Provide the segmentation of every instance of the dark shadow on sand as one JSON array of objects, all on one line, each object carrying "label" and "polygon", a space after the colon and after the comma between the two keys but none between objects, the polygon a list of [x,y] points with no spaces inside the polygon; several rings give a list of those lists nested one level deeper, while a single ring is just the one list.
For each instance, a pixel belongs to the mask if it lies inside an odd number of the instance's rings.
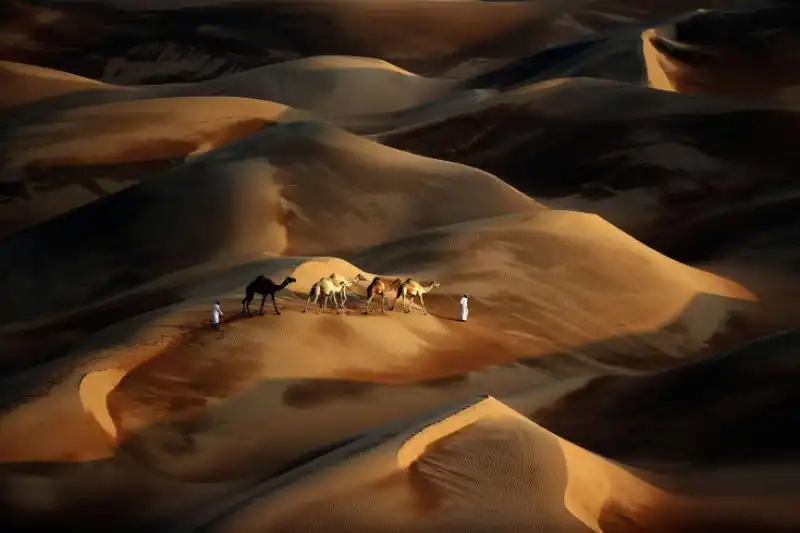
[{"label": "dark shadow on sand", "polygon": [[[697,466],[706,463],[745,464],[754,460],[794,459],[800,446],[783,428],[794,423],[794,413],[800,413],[800,395],[794,386],[800,376],[800,366],[791,355],[800,342],[800,331],[757,342],[741,349],[686,364],[661,359],[661,371],[640,377],[608,376],[599,378],[549,408],[530,415],[534,421],[585,448],[618,460],[644,454],[649,461],[697,461]],[[87,494],[58,511],[31,514],[16,508],[9,515],[18,532],[38,530],[66,520],[85,531],[153,531],[158,523],[137,521],[154,500],[166,496],[145,488],[137,469],[153,470],[145,465],[154,452],[163,457],[197,454],[196,442],[202,441],[213,412],[234,393],[240,402],[243,394],[252,396],[254,403],[264,391],[284,391],[282,400],[287,409],[307,409],[343,401],[370,402],[370,395],[380,390],[426,387],[461,387],[464,383],[464,375],[451,375],[400,385],[384,385],[362,381],[309,379],[288,381],[262,380],[253,382],[254,365],[260,365],[260,354],[243,351],[213,361],[190,356],[192,343],[216,342],[215,334],[201,326],[184,338],[178,351],[165,353],[130,372],[119,386],[148,397],[147,406],[162,404],[164,409],[185,413],[182,421],[166,422],[132,432],[123,431],[120,444],[125,457],[122,464],[116,459],[86,463],[10,465],[2,466],[3,506],[8,508],[15,475],[33,468],[44,478],[62,479],[61,483],[85,483],[94,472],[112,472],[124,465],[131,470],[116,473],[124,479],[94,495]],[[298,449],[296,457],[275,464],[263,464],[261,472],[254,472],[252,484],[261,483],[339,446],[332,442],[315,451]],[[567,353],[538,357],[535,362],[544,370],[577,363]],[[109,397],[109,408],[119,428],[124,428],[125,413],[137,410],[115,399],[113,390]],[[725,426],[714,406],[735,414],[735,433],[729,436],[719,433]],[[305,302],[299,297],[281,307],[288,313]],[[164,432],[182,435],[181,443],[162,440]],[[454,401],[474,395],[476,391],[456,393]],[[615,364],[622,367],[633,362],[623,355]],[[759,433],[768,438],[749,440],[742,436]],[[136,386],[137,375],[147,379],[149,383]],[[208,404],[208,398],[220,398],[214,405]],[[351,442],[354,437],[342,436],[342,442]],[[634,531],[620,526],[619,533]],[[118,520],[130,527],[119,529]],[[235,322],[246,318],[235,316],[230,319]],[[758,391],[771,391],[768,398]]]}]

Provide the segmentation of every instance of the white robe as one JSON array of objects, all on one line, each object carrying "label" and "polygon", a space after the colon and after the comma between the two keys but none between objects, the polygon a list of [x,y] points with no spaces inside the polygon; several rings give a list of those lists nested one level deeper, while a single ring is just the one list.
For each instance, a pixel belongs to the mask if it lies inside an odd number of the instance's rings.
[{"label": "white robe", "polygon": [[464,297],[462,297],[460,301],[460,309],[461,321],[466,321],[467,319],[469,310],[468,309],[468,299]]},{"label": "white robe", "polygon": [[217,324],[220,322],[220,318],[223,314],[221,310],[221,308],[219,304],[214,304],[212,308],[212,322],[213,324]]}]

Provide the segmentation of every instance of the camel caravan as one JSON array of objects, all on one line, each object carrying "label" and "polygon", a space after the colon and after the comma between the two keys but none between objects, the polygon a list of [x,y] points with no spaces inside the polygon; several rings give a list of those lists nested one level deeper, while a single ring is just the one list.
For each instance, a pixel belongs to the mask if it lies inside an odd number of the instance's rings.
[{"label": "camel caravan", "polygon": [[[410,277],[404,281],[398,278],[390,283],[376,276],[366,288],[366,307],[363,314],[370,314],[373,298],[380,298],[382,313],[386,312],[388,295],[394,293],[394,300],[389,310],[394,311],[398,300],[402,299],[404,313],[410,313],[415,298],[419,298],[419,304],[426,316],[428,313],[423,296],[441,284],[436,280],[426,285]],[[339,314],[345,311],[348,289],[368,280],[361,272],[350,281],[337,273],[333,273],[318,280],[310,288],[303,313],[307,312],[309,306],[312,302],[319,306],[318,313],[326,313],[330,302]],[[266,298],[271,298],[276,314],[281,315],[276,302],[275,294],[298,280],[291,276],[287,277],[279,284],[264,276],[260,275],[245,287],[245,298],[242,301],[242,314],[252,316],[249,306],[257,293],[262,298],[258,314],[262,316]],[[215,321],[219,314],[215,312]],[[214,325],[218,328],[218,321]]]}]

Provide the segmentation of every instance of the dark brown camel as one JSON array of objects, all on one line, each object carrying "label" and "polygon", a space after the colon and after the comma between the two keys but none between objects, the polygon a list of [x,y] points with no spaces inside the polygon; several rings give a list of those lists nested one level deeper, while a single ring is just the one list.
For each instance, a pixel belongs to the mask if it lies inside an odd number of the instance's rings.
[{"label": "dark brown camel", "polygon": [[385,306],[387,297],[386,296],[387,291],[396,290],[403,281],[399,278],[395,279],[394,281],[387,285],[381,278],[376,276],[367,288],[367,303],[365,313],[367,315],[370,311],[371,302],[375,296],[381,296],[381,309],[384,314],[386,311]]},{"label": "dark brown camel", "polygon": [[249,309],[249,304],[253,299],[255,294],[262,294],[262,299],[258,315],[263,315],[263,309],[267,295],[271,297],[276,313],[280,315],[275,298],[275,293],[283,289],[291,283],[296,282],[296,279],[290,276],[285,278],[281,284],[279,285],[263,275],[259,275],[254,281],[247,285],[245,298],[242,300],[243,312],[250,316],[253,316]]}]

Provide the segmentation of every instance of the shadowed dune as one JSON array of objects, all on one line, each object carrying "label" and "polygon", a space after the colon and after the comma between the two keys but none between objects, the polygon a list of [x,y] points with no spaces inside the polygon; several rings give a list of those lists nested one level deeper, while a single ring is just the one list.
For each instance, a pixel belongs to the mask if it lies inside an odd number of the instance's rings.
[{"label": "shadowed dune", "polygon": [[122,101],[193,96],[224,96],[267,100],[300,109],[309,110],[320,116],[331,117],[347,115],[390,112],[414,106],[449,94],[456,82],[450,80],[422,77],[380,60],[363,57],[330,55],[296,59],[196,82],[147,85],[117,85],[85,79],[86,83],[96,84],[97,88],[90,90],[74,85],[66,85],[62,78],[72,79],[76,76],[49,69],[9,62],[3,62],[9,81],[7,99],[20,98],[13,87],[36,84],[40,91],[24,97],[28,105],[19,105],[5,112],[6,116],[15,123],[46,119],[53,112],[80,106]]},{"label": "shadowed dune", "polygon": [[[158,83],[207,79],[224,73],[314,55],[351,55],[377,57],[420,74],[434,75],[476,59],[508,58],[525,51],[532,52],[548,42],[550,20],[565,9],[551,2],[531,3],[437,2],[397,0],[376,2],[241,2],[215,5],[179,6],[175,9],[147,10],[146,6],[134,6],[134,10],[113,8],[110,4],[73,2],[45,7],[49,16],[71,20],[75,33],[53,28],[47,21],[35,20],[35,9],[26,5],[17,9],[19,21],[8,23],[20,36],[0,49],[0,58],[42,65],[109,82],[130,83]],[[40,51],[29,44],[34,39],[41,43]],[[91,56],[81,52],[87,48],[95,53]]]},{"label": "shadowed dune", "polygon": [[200,97],[158,99],[141,102],[122,102],[86,107],[50,114],[42,121],[5,130],[2,141],[3,168],[0,172],[0,237],[27,228],[124,189],[133,184],[155,178],[165,171],[179,166],[189,157],[204,153],[258,131],[271,124],[307,119],[307,114],[275,103],[241,98]]},{"label": "shadowed dune", "polygon": [[[747,474],[709,476],[703,480],[676,479],[637,470],[614,463],[563,440],[518,414],[491,397],[429,421],[373,444],[370,450],[344,458],[345,449],[327,455],[272,482],[250,490],[247,500],[203,528],[186,528],[179,531],[379,531],[396,516],[419,531],[488,531],[495,527],[570,532],[693,531],[734,528],[737,532],[777,527],[776,531],[791,531],[799,519],[788,498],[779,496],[781,487],[762,482],[749,487],[750,500],[740,495],[720,496],[726,481],[748,478]],[[692,499],[672,493],[677,484],[699,493]],[[778,497],[766,503],[761,496],[766,493]],[[487,523],[487,515],[503,518]],[[786,475],[786,481],[796,481],[796,475]]]},{"label": "shadowed dune", "polygon": [[634,463],[674,464],[685,470],[712,470],[731,465],[770,465],[793,462],[798,459],[797,435],[785,431],[794,421],[796,406],[800,399],[794,386],[800,369],[793,355],[800,341],[800,332],[795,330],[770,336],[696,362],[651,375],[631,377],[605,376],[589,382],[586,386],[569,394],[554,404],[532,414],[534,419],[569,440],[607,456]]},{"label": "shadowed dune", "polygon": [[[636,531],[792,531],[799,519],[786,488],[796,484],[797,474],[790,470],[778,475],[769,466],[757,471],[732,467],[696,474],[635,468],[609,460],[565,440],[493,398],[474,399],[452,407],[446,405],[412,419],[378,427],[335,445],[311,453],[306,461],[267,481],[236,485],[220,483],[171,483],[149,472],[134,480],[118,458],[106,468],[121,478],[128,474],[127,484],[112,485],[110,474],[94,481],[116,497],[125,489],[130,503],[145,507],[144,515],[179,518],[163,530],[178,533],[201,531],[327,531],[331,530],[380,531],[393,521],[414,525],[420,531],[490,530],[494,527],[515,528],[547,527],[550,531],[626,533]],[[175,492],[169,502],[182,502],[184,512],[154,498],[168,488]],[[84,494],[85,510],[90,514],[100,494]],[[117,517],[131,515],[130,509],[120,508]],[[47,525],[48,519],[39,514],[36,522]],[[16,480],[24,478],[24,470],[17,469]],[[19,524],[31,526],[19,513]],[[17,492],[18,503],[29,495]],[[213,504],[207,497],[216,492]],[[510,398],[508,405],[520,404]]]},{"label": "shadowed dune", "polygon": [[800,44],[800,8],[791,2],[774,2],[734,11],[718,10],[705,10],[685,16],[672,24],[655,28],[643,33],[642,40],[650,85],[664,90],[725,95],[776,100],[795,108],[800,107],[800,63],[795,52]]},{"label": "shadowed dune", "polygon": [[[3,297],[19,299],[19,305],[0,317],[0,322],[26,320],[84,305],[174,271],[222,259],[230,260],[266,253],[318,254],[373,245],[424,229],[479,217],[541,209],[540,205],[487,173],[452,163],[428,159],[397,151],[319,123],[297,122],[267,128],[258,134],[196,158],[156,180],[145,182],[24,231],[17,232],[0,243]],[[42,282],[48,284],[48,309],[22,295],[35,293]],[[453,186],[464,191],[459,202],[448,202]],[[14,266],[21,263],[29,266],[22,271]]]},{"label": "shadowed dune", "polygon": [[0,85],[2,89],[0,93],[0,108],[15,106],[78,91],[98,90],[107,86],[101,82],[51,69],[18,63],[3,61],[0,64]]},{"label": "shadowed dune", "polygon": [[[784,216],[794,211],[796,160],[792,156],[799,114],[773,106],[676,94],[600,80],[572,79],[543,82],[504,93],[447,115],[437,115],[434,107],[421,114],[393,118],[398,128],[375,136],[387,145],[421,154],[456,161],[489,171],[551,207],[595,212],[652,247],[679,259],[694,261],[720,257],[743,239],[761,231],[783,232],[785,245],[790,238]],[[769,130],[771,135],[748,134]],[[746,218],[749,224],[736,223]]]},{"label": "shadowed dune", "polygon": [[[468,76],[490,65],[498,65],[556,44],[593,34],[662,19],[699,7],[695,0],[642,2],[617,0],[556,2],[549,1],[519,2],[384,0],[377,2],[335,1],[184,2],[167,4],[137,0],[122,2],[48,2],[46,6],[33,6],[17,0],[9,3],[7,21],[0,29],[16,35],[0,48],[0,59],[37,64],[108,82],[128,84],[194,81],[302,57],[333,54],[376,57],[423,75]],[[705,0],[703,7],[724,7],[738,4],[738,0]]]},{"label": "shadowed dune", "polygon": [[[118,440],[127,454],[175,477],[206,480],[245,476],[253,462],[275,469],[301,452],[391,419],[400,419],[443,402],[489,390],[496,394],[523,393],[538,385],[545,388],[538,401],[545,403],[593,375],[670,367],[684,359],[759,334],[747,328],[770,302],[752,302],[744,289],[719,278],[673,262],[639,244],[593,215],[549,211],[444,228],[362,253],[368,279],[393,265],[398,275],[443,281],[426,299],[431,317],[418,311],[362,316],[364,284],[352,290],[356,297],[347,316],[303,314],[305,292],[312,282],[334,270],[350,278],[362,270],[338,260],[275,259],[224,269],[178,273],[118,297],[120,303],[81,311],[83,317],[62,317],[62,331],[55,322],[15,333],[6,329],[5,339],[15,340],[17,354],[31,353],[49,334],[79,333],[71,345],[60,348],[83,356],[57,360],[37,380],[60,383],[46,394],[17,409],[0,427],[6,460],[53,460],[70,453],[93,457]],[[299,281],[278,296],[283,315],[249,319],[237,315],[243,286],[261,272],[278,281],[290,273]],[[34,437],[24,420],[44,416],[57,404],[62,422],[73,427],[72,440],[57,443]],[[475,317],[467,330],[454,320],[453,286],[473,294]],[[209,299],[220,298],[228,318],[222,334],[203,327]],[[137,298],[170,286],[173,297],[144,312],[135,309]],[[83,409],[94,416],[109,437],[104,438],[85,427]],[[286,418],[294,422],[281,424],[283,438],[275,442],[269,427]],[[16,446],[25,431],[38,445]],[[487,271],[503,273],[486,286]]]},{"label": "shadowed dune", "polygon": [[[4,528],[18,533],[72,528],[87,533],[369,532],[782,533],[800,531],[797,415],[798,282],[795,79],[795,8],[784,2],[595,0],[515,2],[420,0],[345,1],[105,0],[99,2],[13,0],[0,6],[0,499]],[[323,310],[307,293],[316,282],[333,274],[351,282],[343,308]],[[378,275],[386,284],[412,278],[427,290],[406,311],[394,284],[366,313],[368,285]],[[245,288],[261,275],[281,284],[274,300],[257,293],[244,313]],[[220,329],[209,327],[214,301],[225,310]],[[469,322],[457,319],[462,294],[470,294]]]}]

